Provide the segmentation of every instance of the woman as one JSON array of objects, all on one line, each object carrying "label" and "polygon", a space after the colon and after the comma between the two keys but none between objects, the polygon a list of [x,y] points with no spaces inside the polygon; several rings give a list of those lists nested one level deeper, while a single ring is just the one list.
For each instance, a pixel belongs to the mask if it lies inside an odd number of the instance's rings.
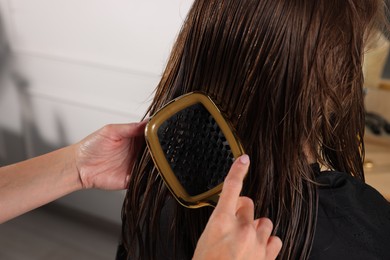
[{"label": "woman", "polygon": [[[255,206],[255,217],[268,217],[275,223],[273,232],[283,240],[283,247],[279,255],[280,259],[335,259],[350,252],[350,257],[389,258],[385,249],[389,244],[390,226],[383,220],[389,217],[389,205],[376,191],[364,184],[363,162],[364,152],[363,137],[364,133],[363,86],[362,64],[364,47],[369,37],[382,24],[383,4],[381,0],[221,0],[195,0],[176,42],[148,113],[152,114],[172,99],[192,91],[202,91],[209,95],[232,123],[243,143],[245,150],[251,157],[251,166],[243,188],[243,194],[253,199]],[[174,201],[157,173],[148,151],[144,147],[144,152],[136,162],[123,208],[123,246],[118,258],[129,259],[190,259],[200,236],[212,211],[209,207],[195,210],[184,208]],[[361,221],[363,226],[375,221],[359,235],[371,239],[368,247],[359,239],[348,234],[341,240],[338,225],[357,225]],[[377,212],[386,214],[375,219],[376,213],[364,215],[368,199],[375,201]],[[337,222],[336,210],[344,218],[349,209],[351,216],[350,222]],[[356,195],[351,202],[363,202],[348,209],[348,198]],[[339,193],[340,200],[333,198],[336,189]],[[320,173],[319,166],[331,171]],[[381,239],[372,238],[376,232]],[[379,229],[377,223],[384,223]],[[368,191],[361,194],[357,190]],[[335,246],[334,241],[342,241]],[[375,250],[370,249],[374,243]]]}]

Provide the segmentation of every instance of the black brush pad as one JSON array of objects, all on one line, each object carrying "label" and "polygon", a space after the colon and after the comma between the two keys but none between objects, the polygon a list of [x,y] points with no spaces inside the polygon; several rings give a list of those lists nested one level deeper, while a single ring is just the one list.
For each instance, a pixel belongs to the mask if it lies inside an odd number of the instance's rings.
[{"label": "black brush pad", "polygon": [[178,112],[165,121],[158,129],[158,137],[162,148],[167,160],[178,180],[190,196],[194,196],[208,191],[223,182],[234,160],[229,144],[213,117],[202,104],[199,103],[188,107]]}]

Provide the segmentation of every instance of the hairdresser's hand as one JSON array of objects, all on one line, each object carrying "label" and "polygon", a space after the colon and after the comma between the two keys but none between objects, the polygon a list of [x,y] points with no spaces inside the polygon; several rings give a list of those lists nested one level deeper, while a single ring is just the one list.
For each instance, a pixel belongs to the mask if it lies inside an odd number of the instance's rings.
[{"label": "hairdresser's hand", "polygon": [[110,190],[126,189],[128,183],[128,179],[136,154],[140,147],[144,139],[144,131],[146,120],[140,123],[116,124],[107,125],[82,140],[78,143],[74,145],[75,149],[75,161],[82,187],[85,188],[96,188]]},{"label": "hairdresser's hand", "polygon": [[247,197],[239,197],[244,177],[249,167],[249,158],[245,155],[235,161],[231,168],[229,173],[225,180],[223,188],[217,205],[205,229],[198,242],[193,259],[195,260],[206,259],[210,260],[217,259],[231,260],[243,259],[247,260],[254,259],[275,259],[280,251],[282,244],[281,240],[275,236],[271,236],[273,225],[269,219],[265,218],[254,220],[254,208],[253,201]]}]

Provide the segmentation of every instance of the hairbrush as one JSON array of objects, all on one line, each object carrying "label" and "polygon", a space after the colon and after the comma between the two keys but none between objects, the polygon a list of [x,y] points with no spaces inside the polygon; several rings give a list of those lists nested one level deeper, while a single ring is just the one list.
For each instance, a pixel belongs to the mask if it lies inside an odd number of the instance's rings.
[{"label": "hairbrush", "polygon": [[166,185],[179,203],[188,208],[197,208],[205,206],[215,206],[217,202],[226,176],[234,160],[245,152],[232,127],[209,96],[199,92],[192,92],[176,98],[157,111],[150,119],[145,128],[145,136],[147,145],[154,163]]}]

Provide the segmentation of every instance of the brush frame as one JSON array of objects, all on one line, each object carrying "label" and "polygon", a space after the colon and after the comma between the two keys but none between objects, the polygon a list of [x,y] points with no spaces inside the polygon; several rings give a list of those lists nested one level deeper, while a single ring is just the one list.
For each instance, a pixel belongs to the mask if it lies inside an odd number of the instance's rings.
[{"label": "brush frame", "polygon": [[197,208],[207,206],[211,206],[215,207],[222,189],[223,182],[205,192],[192,196],[187,192],[175,175],[166,157],[158,137],[158,129],[163,123],[177,113],[186,108],[199,103],[203,105],[206,110],[210,113],[221,130],[229,145],[234,159],[235,159],[245,153],[242,145],[230,124],[226,121],[221,112],[210,97],[200,92],[191,92],[175,99],[168,103],[152,116],[146,126],[145,131],[145,137],[148,148],[155,165],[168,188],[172,194],[181,205],[190,208]]}]

